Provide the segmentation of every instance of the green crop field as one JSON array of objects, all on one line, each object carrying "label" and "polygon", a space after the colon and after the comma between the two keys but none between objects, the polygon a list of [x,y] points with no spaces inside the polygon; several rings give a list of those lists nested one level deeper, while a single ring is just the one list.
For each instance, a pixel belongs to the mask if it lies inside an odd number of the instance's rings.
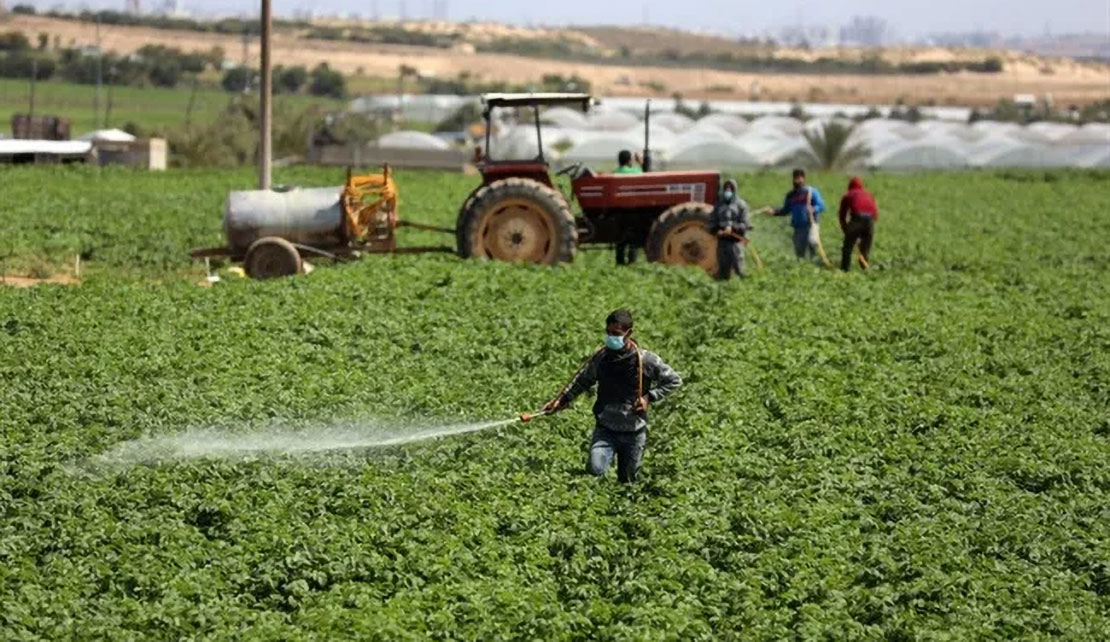
[{"label": "green crop field", "polygon": [[[74,137],[97,128],[99,115],[99,125],[108,128],[121,128],[130,122],[136,124],[145,130],[159,132],[184,127],[193,89],[185,84],[173,89],[153,87],[125,87],[101,88],[97,110],[96,87],[59,81],[43,81],[36,84],[34,110],[37,115],[48,115],[69,118]],[[0,115],[5,129],[9,130],[12,114],[29,112],[31,95],[29,81],[0,78]],[[216,119],[227,107],[234,94],[203,85],[196,90],[191,117],[193,124],[204,124]],[[340,105],[340,101],[305,95],[280,95],[275,97],[275,108],[304,108],[311,104],[319,104],[334,108]]]},{"label": "green crop field", "polygon": [[[618,270],[607,252],[582,252],[573,264],[551,268],[463,261],[449,255],[373,257],[291,279],[257,282],[228,277],[211,289],[195,286],[203,271],[186,258],[189,247],[218,244],[225,190],[253,185],[248,171],[174,171],[159,174],[29,167],[0,171],[0,249],[7,271],[63,271],[78,253],[85,255],[84,284],[0,291],[0,639],[784,639],[1103,639],[1110,628],[1110,277],[1104,174],[1071,172],[884,175],[867,178],[882,206],[871,272],[845,275],[792,261],[783,220],[758,219],[754,236],[767,267],[744,282],[714,283],[698,271],[645,264]],[[374,423],[414,425],[502,419],[535,408],[552,395],[599,342],[605,313],[623,305],[634,310],[640,343],[662,355],[687,381],[677,395],[654,409],[644,471],[635,486],[582,474],[591,421],[588,399],[556,417],[411,445],[302,455],[185,459],[126,465],[105,460],[123,442],[143,436],[247,433],[278,425],[313,430]],[[449,224],[475,178],[405,171],[399,175],[403,216]],[[742,177],[742,194],[756,206],[781,199],[788,177],[759,173]],[[338,171],[286,168],[277,182],[337,185]],[[845,176],[813,179],[832,201]],[[830,252],[840,237],[831,221],[823,227]]]}]

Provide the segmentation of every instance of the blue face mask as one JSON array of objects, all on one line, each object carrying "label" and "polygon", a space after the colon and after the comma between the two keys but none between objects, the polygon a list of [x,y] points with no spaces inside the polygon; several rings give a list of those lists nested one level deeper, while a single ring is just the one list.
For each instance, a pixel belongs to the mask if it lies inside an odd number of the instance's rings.
[{"label": "blue face mask", "polygon": [[611,350],[619,350],[623,348],[625,343],[625,337],[621,335],[609,335],[607,334],[604,340],[604,343],[607,348]]},{"label": "blue face mask", "polygon": [[725,201],[730,201],[733,199],[734,195],[733,191],[729,190],[725,190],[723,193],[723,197]]}]

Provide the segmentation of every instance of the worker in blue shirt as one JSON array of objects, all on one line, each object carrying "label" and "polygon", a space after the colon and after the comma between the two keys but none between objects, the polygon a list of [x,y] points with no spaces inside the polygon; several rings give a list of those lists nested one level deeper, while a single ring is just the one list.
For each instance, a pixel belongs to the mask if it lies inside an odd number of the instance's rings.
[{"label": "worker in blue shirt", "polygon": [[770,206],[764,208],[759,212],[776,216],[790,216],[790,223],[793,229],[793,243],[795,254],[800,259],[817,257],[816,234],[811,234],[811,225],[819,224],[820,216],[825,210],[825,203],[820,193],[816,188],[808,186],[806,182],[806,173],[804,169],[798,168],[792,171],[793,188],[786,193],[782,208],[776,209]]}]

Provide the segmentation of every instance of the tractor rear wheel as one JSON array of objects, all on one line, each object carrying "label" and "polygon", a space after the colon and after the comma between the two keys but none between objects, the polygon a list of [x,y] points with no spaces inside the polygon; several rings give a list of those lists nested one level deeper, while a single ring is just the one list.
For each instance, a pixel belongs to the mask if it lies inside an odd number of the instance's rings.
[{"label": "tractor rear wheel", "polygon": [[646,253],[649,260],[674,265],[697,265],[711,274],[715,274],[718,266],[716,254],[717,240],[710,230],[711,206],[705,203],[688,202],[673,206],[662,213],[652,224],[646,242]]},{"label": "tractor rear wheel", "polygon": [[519,178],[507,178],[475,191],[462,211],[458,223],[458,252],[460,256],[506,261],[520,261],[551,264],[573,260],[577,244],[577,226],[563,197],[555,190],[534,180]]},{"label": "tractor rear wheel", "polygon": [[470,211],[479,193],[487,189],[488,185],[482,184],[475,188],[471,192],[464,201],[459,210],[456,221],[456,248],[457,252],[461,258],[470,258],[470,254],[465,254],[463,250],[469,248],[468,244],[464,242],[466,227],[465,225]]},{"label": "tractor rear wheel", "polygon": [[303,263],[298,251],[290,242],[283,238],[277,237],[263,237],[253,242],[247,250],[244,260],[244,269],[248,276],[255,279],[265,279],[293,275],[303,272]]}]

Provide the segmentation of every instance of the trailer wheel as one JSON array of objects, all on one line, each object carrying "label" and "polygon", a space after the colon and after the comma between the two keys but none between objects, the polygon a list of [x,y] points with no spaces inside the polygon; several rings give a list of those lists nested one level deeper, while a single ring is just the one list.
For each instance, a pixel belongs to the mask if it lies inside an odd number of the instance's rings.
[{"label": "trailer wheel", "polygon": [[705,203],[688,202],[673,206],[662,213],[653,223],[648,234],[646,245],[646,254],[649,260],[674,265],[696,265],[713,275],[717,270],[716,246],[718,242],[710,230],[711,206]]},{"label": "trailer wheel", "polygon": [[508,178],[493,183],[474,192],[469,207],[460,212],[458,250],[460,256],[506,261],[521,261],[550,264],[573,261],[577,243],[577,226],[563,197],[555,190],[534,180],[519,178]]},{"label": "trailer wheel", "polygon": [[244,261],[244,269],[248,276],[255,279],[265,279],[300,274],[303,270],[303,263],[298,251],[289,241],[279,237],[264,237],[253,242],[248,249]]}]

